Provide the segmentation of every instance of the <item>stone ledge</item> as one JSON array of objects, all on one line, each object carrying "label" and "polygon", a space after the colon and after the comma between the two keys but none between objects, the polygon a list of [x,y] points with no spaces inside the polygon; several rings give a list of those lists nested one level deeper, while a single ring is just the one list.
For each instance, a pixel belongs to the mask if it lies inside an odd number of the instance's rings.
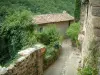
[{"label": "stone ledge", "polygon": [[36,45],[32,47],[34,48],[29,48],[21,51],[17,53],[20,55],[23,56],[27,56],[36,51],[37,50],[38,50],[44,47],[44,45],[40,44],[36,44]]}]

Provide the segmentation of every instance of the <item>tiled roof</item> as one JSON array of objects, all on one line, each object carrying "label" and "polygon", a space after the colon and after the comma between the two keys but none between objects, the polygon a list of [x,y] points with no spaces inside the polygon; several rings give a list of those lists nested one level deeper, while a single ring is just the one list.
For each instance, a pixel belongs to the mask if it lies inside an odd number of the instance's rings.
[{"label": "tiled roof", "polygon": [[58,22],[67,21],[74,20],[74,17],[73,17],[67,13],[58,13],[54,14],[49,14],[35,15],[33,18],[33,23],[38,24],[44,24],[49,23]]}]

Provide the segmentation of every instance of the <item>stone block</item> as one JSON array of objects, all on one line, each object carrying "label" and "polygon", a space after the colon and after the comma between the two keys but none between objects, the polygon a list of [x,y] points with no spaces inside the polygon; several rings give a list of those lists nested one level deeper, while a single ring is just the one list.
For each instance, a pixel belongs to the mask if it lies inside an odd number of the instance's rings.
[{"label": "stone block", "polygon": [[94,31],[94,35],[98,37],[100,37],[100,29],[95,28]]},{"label": "stone block", "polygon": [[88,0],[90,1],[90,5],[91,4],[94,6],[100,6],[100,0]]},{"label": "stone block", "polygon": [[97,42],[100,42],[100,37],[95,36],[94,40]]},{"label": "stone block", "polygon": [[93,17],[92,19],[92,23],[94,26],[94,28],[100,28],[100,17]]},{"label": "stone block", "polygon": [[25,60],[26,57],[19,57],[21,58],[17,59],[17,63],[19,62],[23,62],[21,61]]},{"label": "stone block", "polygon": [[100,7],[95,7],[94,5],[92,8],[92,15],[95,16],[96,16],[100,17]]},{"label": "stone block", "polygon": [[28,49],[20,51],[21,52],[18,52],[19,55],[24,56],[28,56],[36,50],[35,48],[28,48]]}]

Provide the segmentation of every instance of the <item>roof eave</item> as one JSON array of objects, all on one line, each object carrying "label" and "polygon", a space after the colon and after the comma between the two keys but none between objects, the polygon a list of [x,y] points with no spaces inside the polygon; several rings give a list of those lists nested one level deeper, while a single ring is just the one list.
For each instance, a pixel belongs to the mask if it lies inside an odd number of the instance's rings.
[{"label": "roof eave", "polygon": [[39,23],[35,23],[34,21],[34,24],[42,25],[43,24],[48,24],[52,23],[63,22],[74,21],[74,17],[73,19],[62,21],[61,21],[49,22]]}]

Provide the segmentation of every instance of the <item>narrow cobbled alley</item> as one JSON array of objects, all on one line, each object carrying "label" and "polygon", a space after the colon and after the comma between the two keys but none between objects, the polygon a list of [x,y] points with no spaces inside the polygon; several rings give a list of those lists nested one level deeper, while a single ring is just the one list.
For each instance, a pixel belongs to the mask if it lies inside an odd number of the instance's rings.
[{"label": "narrow cobbled alley", "polygon": [[60,56],[56,62],[47,69],[44,73],[44,75],[77,75],[77,70],[79,63],[81,59],[81,55],[80,50],[74,47],[72,47],[72,44],[70,40],[69,39],[65,40],[62,44],[62,51]]}]

